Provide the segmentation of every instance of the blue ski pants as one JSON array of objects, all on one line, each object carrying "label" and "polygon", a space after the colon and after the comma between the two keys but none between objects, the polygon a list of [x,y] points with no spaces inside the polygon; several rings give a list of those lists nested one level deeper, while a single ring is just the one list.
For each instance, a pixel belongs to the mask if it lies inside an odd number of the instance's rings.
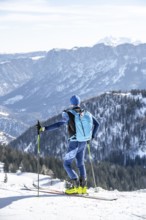
[{"label": "blue ski pants", "polygon": [[70,141],[69,144],[67,152],[64,158],[64,162],[63,166],[67,173],[71,180],[72,179],[78,179],[78,175],[72,168],[72,163],[76,158],[76,163],[78,168],[79,174],[79,176],[83,179],[85,178],[86,180],[86,170],[85,166],[84,161],[86,146],[86,142]]}]

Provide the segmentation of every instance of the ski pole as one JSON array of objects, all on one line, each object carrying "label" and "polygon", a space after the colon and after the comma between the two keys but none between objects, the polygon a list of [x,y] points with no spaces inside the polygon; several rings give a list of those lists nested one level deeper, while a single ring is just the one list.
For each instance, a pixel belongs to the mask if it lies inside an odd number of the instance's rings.
[{"label": "ski pole", "polygon": [[92,174],[94,183],[95,191],[96,193],[98,191],[97,188],[95,177],[95,175],[93,167],[92,158],[90,148],[90,143],[91,142],[87,141],[87,145],[89,156],[89,158],[91,166]]},{"label": "ski pole", "polygon": [[40,130],[40,125],[39,120],[37,126],[38,130],[37,143],[37,157],[38,155],[37,159],[37,163],[38,177],[38,198],[39,196],[39,175],[40,163],[39,159],[40,161],[40,132],[39,128]]}]

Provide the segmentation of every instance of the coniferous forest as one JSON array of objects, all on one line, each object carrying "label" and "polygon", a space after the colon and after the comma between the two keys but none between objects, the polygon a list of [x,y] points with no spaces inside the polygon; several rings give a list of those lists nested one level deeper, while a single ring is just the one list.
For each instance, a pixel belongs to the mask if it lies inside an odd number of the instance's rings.
[{"label": "coniferous forest", "polygon": [[[95,171],[96,185],[99,187],[110,190],[117,189],[123,191],[127,191],[141,189],[146,187],[146,168],[142,166],[138,163],[135,165],[131,163],[127,167],[121,165],[115,164],[107,161],[93,162],[94,173]],[[0,146],[0,161],[5,163],[4,170],[6,172],[10,172],[14,173],[21,169],[22,172],[33,172],[37,173],[37,166],[38,158],[32,154],[22,152],[22,151],[18,150],[8,147],[4,146]],[[54,178],[66,179],[67,176],[63,168],[63,162],[59,159],[52,157],[40,157],[39,164],[40,162],[40,173],[51,176]],[[90,161],[88,159],[85,164],[86,164],[87,173],[88,179],[88,187],[95,187],[92,174],[91,169]],[[73,164],[73,165],[76,170],[75,164]]]}]

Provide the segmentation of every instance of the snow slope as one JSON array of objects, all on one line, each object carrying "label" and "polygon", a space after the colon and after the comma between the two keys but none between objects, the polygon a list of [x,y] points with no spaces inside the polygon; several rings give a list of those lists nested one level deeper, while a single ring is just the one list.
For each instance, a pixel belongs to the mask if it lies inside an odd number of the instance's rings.
[{"label": "snow slope", "polygon": [[[40,197],[37,197],[37,192],[23,190],[23,184],[32,185],[37,179],[37,174],[28,173],[8,174],[8,182],[4,184],[4,173],[0,173],[0,220],[33,220],[31,219],[40,220],[61,220],[59,219],[68,220],[72,220],[76,219],[81,220],[119,220],[131,220],[146,219],[146,190],[142,190],[133,192],[120,192],[116,191],[112,192],[106,191],[100,188],[98,193],[103,194],[107,196],[112,194],[116,194],[118,196],[118,200],[114,201],[110,201],[92,200],[88,199],[63,196],[40,193]],[[57,179],[52,181],[48,176],[40,175],[40,184],[44,186],[49,185],[51,180],[54,185],[49,187],[62,188],[64,184]]]}]

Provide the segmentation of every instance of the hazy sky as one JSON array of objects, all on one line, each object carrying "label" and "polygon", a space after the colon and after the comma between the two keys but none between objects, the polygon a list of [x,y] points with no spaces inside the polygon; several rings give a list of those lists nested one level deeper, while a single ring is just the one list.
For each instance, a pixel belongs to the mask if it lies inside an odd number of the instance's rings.
[{"label": "hazy sky", "polygon": [[146,43],[146,0],[80,0],[0,0],[0,53],[19,52],[25,52],[43,50],[47,51],[53,48],[71,48],[75,46],[91,46],[97,43],[99,39],[109,36],[118,37],[127,37],[140,40]]}]

